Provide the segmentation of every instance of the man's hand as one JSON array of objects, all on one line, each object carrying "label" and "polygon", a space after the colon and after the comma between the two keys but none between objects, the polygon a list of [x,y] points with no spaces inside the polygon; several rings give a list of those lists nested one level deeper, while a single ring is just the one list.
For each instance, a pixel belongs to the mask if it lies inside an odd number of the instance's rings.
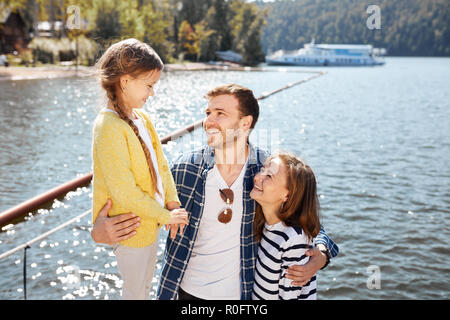
[{"label": "man's hand", "polygon": [[[307,284],[310,280],[325,264],[327,260],[326,254],[320,251],[318,247],[311,249],[307,250],[305,254],[310,257],[309,261],[303,265],[295,265],[288,268],[286,274],[286,278],[293,280],[292,283],[293,286],[303,286]],[[319,244],[320,247],[324,245]]]},{"label": "man's hand", "polygon": [[102,243],[110,245],[126,240],[132,237],[136,234],[136,229],[140,224],[140,218],[131,213],[122,214],[114,217],[108,217],[108,214],[112,206],[112,200],[108,199],[106,203],[99,213],[91,232],[92,239],[97,243]]}]

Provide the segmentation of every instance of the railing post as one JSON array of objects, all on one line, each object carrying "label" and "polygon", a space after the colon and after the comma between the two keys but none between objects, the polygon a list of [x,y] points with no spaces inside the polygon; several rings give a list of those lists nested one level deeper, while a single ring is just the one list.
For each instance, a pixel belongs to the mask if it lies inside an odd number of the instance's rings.
[{"label": "railing post", "polygon": [[24,249],[24,258],[23,275],[23,286],[24,296],[24,300],[27,300],[27,291],[26,282],[27,274],[26,276],[27,266],[26,257],[27,249],[28,249],[31,247],[27,245]]}]

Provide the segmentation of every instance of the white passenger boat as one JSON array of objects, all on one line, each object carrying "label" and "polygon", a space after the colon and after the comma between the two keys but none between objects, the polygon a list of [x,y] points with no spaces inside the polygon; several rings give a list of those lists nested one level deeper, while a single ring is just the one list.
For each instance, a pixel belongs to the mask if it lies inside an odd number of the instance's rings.
[{"label": "white passenger boat", "polygon": [[315,44],[314,40],[310,43],[304,45],[304,48],[292,51],[279,50],[265,58],[268,65],[281,65],[304,66],[367,66],[382,65],[385,63],[382,56],[387,52],[382,48],[375,48],[371,45],[355,45],[333,44]]}]

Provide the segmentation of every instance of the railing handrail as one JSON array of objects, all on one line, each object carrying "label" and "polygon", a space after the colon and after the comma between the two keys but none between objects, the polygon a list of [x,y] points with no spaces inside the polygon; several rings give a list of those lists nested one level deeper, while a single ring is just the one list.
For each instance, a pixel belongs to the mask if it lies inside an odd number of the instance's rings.
[{"label": "railing handrail", "polygon": [[81,214],[69,220],[55,228],[52,229],[36,237],[31,240],[16,247],[15,248],[1,254],[0,255],[0,260],[13,254],[18,251],[27,247],[31,247],[32,244],[45,238],[52,234],[69,225],[76,221],[78,221],[82,218],[90,213],[91,213],[92,209],[89,209]]}]

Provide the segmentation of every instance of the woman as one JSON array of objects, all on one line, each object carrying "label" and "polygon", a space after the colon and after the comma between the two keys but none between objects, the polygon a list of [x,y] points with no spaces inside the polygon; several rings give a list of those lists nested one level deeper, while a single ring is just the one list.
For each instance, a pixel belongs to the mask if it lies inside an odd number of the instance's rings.
[{"label": "woman", "polygon": [[304,253],[313,246],[314,239],[320,231],[319,206],[316,190],[316,180],[312,169],[298,158],[291,154],[284,153],[268,158],[262,170],[254,177],[254,187],[250,195],[257,203],[255,218],[255,237],[260,242],[256,267],[252,299],[316,299],[316,275],[303,287],[291,286],[291,280],[285,277],[287,268],[292,265],[305,264],[310,259]]}]

